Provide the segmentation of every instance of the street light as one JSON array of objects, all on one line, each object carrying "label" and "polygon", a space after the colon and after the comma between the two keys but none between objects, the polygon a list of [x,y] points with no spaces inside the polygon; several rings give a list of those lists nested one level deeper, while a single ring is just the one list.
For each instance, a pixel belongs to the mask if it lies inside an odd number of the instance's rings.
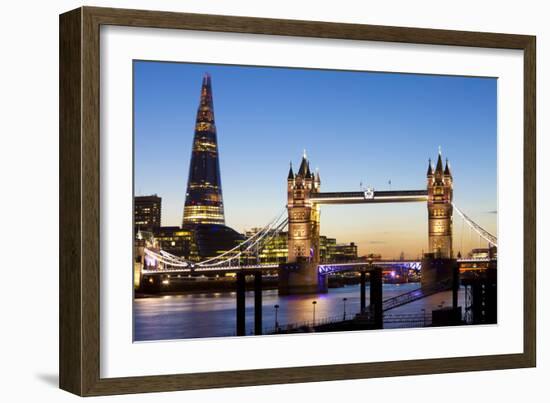
[{"label": "street light", "polygon": [[275,312],[275,332],[278,333],[278,327],[279,329],[278,320],[278,312],[279,306],[277,303],[275,306],[274,304]]},{"label": "street light", "polygon": [[426,327],[426,309],[421,309],[421,310],[423,314],[423,326]]},{"label": "street light", "polygon": [[312,300],[313,310],[313,326],[315,326],[315,307],[317,303],[317,302],[315,299],[313,302]]},{"label": "street light", "polygon": [[345,297],[342,299],[343,303],[343,319],[345,322],[346,318],[346,304],[347,298]]}]

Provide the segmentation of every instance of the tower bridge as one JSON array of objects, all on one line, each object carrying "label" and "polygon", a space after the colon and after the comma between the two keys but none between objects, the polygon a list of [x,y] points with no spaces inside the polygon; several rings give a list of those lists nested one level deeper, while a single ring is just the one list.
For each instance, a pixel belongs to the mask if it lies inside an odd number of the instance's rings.
[{"label": "tower bridge", "polygon": [[295,174],[291,164],[287,178],[288,240],[288,263],[299,264],[299,270],[285,270],[283,266],[279,274],[279,293],[285,294],[326,292],[327,288],[327,277],[319,274],[318,269],[320,262],[320,241],[319,237],[320,221],[320,206],[324,204],[356,204],[422,202],[427,203],[428,213],[428,251],[423,260],[423,285],[426,286],[452,278],[456,265],[452,248],[453,190],[453,179],[448,160],[444,165],[439,151],[436,167],[429,160],[426,178],[426,189],[377,191],[371,188],[362,191],[340,192],[322,192],[320,174],[311,171],[309,160],[304,152],[298,171]]},{"label": "tower bridge", "polygon": [[[360,290],[361,312],[373,321],[375,327],[382,327],[383,312],[441,291],[453,290],[453,307],[456,311],[461,266],[471,270],[496,269],[496,259],[491,256],[485,259],[457,259],[453,250],[453,212],[457,212],[458,216],[474,231],[491,245],[497,246],[497,238],[482,228],[457,207],[453,201],[453,179],[448,161],[444,165],[440,151],[435,168],[429,160],[426,178],[426,189],[379,191],[371,188],[359,191],[331,192],[322,192],[320,175],[311,171],[309,161],[304,153],[299,169],[295,175],[291,164],[287,179],[287,206],[281,213],[262,229],[232,249],[212,258],[199,262],[191,262],[155,247],[154,239],[147,240],[138,255],[142,257],[138,274],[141,282],[159,277],[185,274],[189,276],[235,273],[237,286],[237,334],[244,334],[244,315],[245,275],[254,275],[255,315],[255,333],[261,335],[261,306],[262,274],[276,273],[278,277],[278,290],[280,295],[326,292],[328,275],[340,272],[357,272],[360,276]],[[390,260],[376,259],[337,263],[320,262],[320,207],[324,204],[351,204],[400,203],[405,202],[425,202],[428,210],[428,252],[420,260]],[[422,286],[417,290],[386,300],[382,297],[382,269],[391,267],[402,267],[421,270]],[[251,263],[249,257],[257,254],[284,229],[288,230],[288,262],[280,265],[272,264]],[[366,308],[365,301],[367,275],[370,280],[371,305]]]}]

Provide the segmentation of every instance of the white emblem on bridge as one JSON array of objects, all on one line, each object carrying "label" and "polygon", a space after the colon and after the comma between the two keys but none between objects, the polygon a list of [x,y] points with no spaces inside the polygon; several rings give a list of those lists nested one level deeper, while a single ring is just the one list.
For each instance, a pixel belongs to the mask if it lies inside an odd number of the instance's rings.
[{"label": "white emblem on bridge", "polygon": [[374,197],[374,189],[372,188],[367,188],[364,192],[364,198],[367,199],[373,199]]}]

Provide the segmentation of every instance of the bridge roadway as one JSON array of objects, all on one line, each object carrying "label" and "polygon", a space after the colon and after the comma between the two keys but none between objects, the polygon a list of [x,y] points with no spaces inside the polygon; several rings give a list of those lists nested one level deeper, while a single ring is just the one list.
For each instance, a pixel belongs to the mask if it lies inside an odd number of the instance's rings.
[{"label": "bridge roadway", "polygon": [[[177,274],[185,273],[196,274],[206,273],[211,274],[222,274],[239,271],[252,273],[257,271],[268,272],[278,269],[279,264],[254,264],[256,265],[230,266],[209,266],[191,265],[188,267],[170,267],[166,269],[157,269],[153,270],[147,269],[142,269],[142,275],[152,275]],[[326,274],[349,271],[356,271],[361,268],[374,267],[398,267],[416,270],[421,270],[422,264],[421,260],[380,260],[366,261],[362,260],[353,262],[339,263],[329,263],[319,264],[318,269],[320,274]],[[464,259],[457,259],[457,262],[465,264],[470,263],[480,263],[489,262],[491,259],[483,258],[466,258]]]},{"label": "bridge roadway", "polygon": [[310,201],[317,204],[348,204],[371,203],[384,203],[407,202],[426,202],[428,199],[428,192],[425,188],[421,190],[406,190],[384,191],[368,190],[364,191],[336,192],[321,192],[312,194]]}]

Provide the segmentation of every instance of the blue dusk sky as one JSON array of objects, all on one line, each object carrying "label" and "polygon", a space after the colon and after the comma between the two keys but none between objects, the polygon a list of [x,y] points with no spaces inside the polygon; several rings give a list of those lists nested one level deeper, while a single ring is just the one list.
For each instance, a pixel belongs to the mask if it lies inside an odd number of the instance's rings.
[{"label": "blue dusk sky", "polygon": [[[135,193],[139,195],[156,194],[162,197],[162,225],[181,225],[196,114],[203,74],[208,71],[212,78],[215,117],[218,137],[223,195],[227,225],[239,231],[264,225],[281,212],[286,203],[286,181],[290,160],[297,167],[305,148],[313,169],[319,167],[322,191],[348,191],[360,189],[360,183],[382,190],[396,190],[425,189],[428,158],[435,162],[440,145],[443,157],[449,159],[454,179],[454,200],[462,210],[491,233],[496,234],[497,218],[497,79],[486,78],[255,67],[136,61],[134,67]],[[397,257],[402,250],[407,257],[417,257],[427,246],[427,209],[425,203],[401,203],[395,204],[321,206],[321,233],[342,242],[357,242],[360,254],[381,253],[386,257]],[[455,213],[454,228],[454,249],[465,251],[484,244],[463,225],[461,220]]]}]

